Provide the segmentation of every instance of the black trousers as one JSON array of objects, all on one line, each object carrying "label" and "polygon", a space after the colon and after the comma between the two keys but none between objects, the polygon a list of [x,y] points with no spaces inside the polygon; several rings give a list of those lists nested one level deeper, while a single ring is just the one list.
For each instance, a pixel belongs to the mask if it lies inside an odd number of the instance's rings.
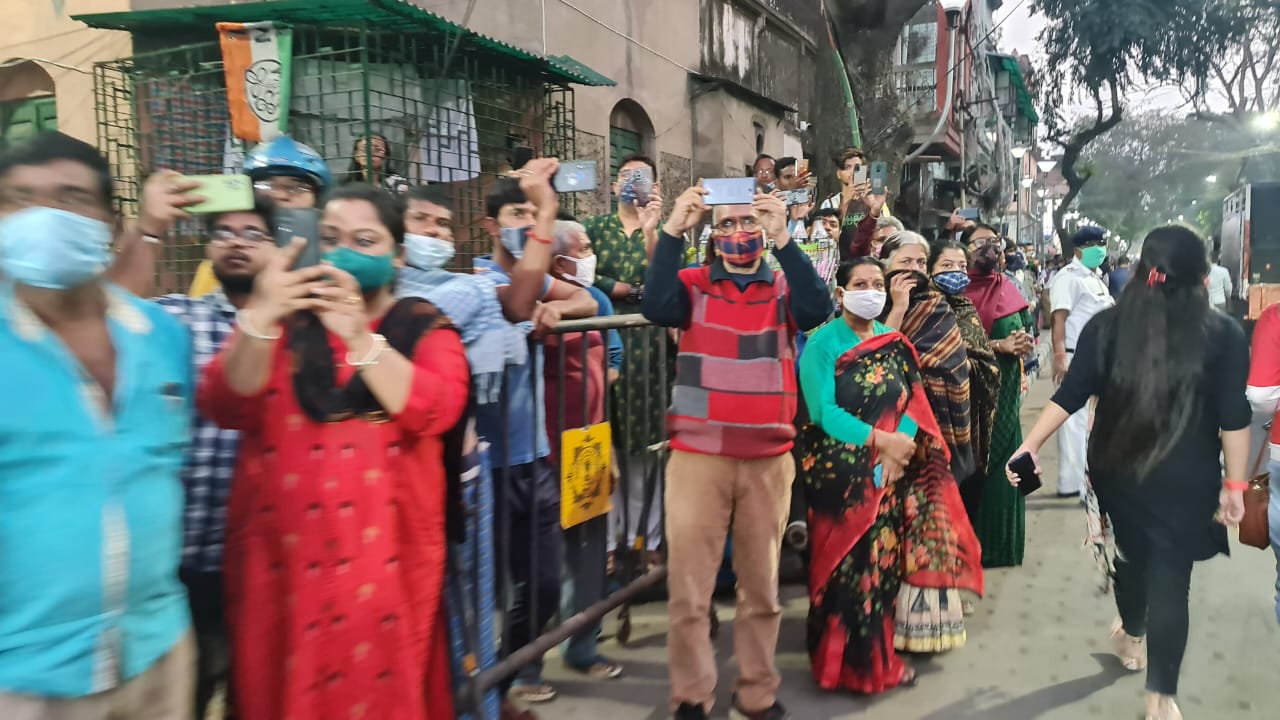
[{"label": "black trousers", "polygon": [[211,700],[220,685],[226,687],[225,710],[225,720],[232,720],[234,716],[230,682],[230,641],[225,616],[222,575],[218,572],[196,572],[183,569],[180,573],[180,579],[187,588],[198,653],[197,662],[195,709],[194,717],[198,720],[205,718]]},{"label": "black trousers", "polygon": [[1116,564],[1115,593],[1116,603],[1126,632],[1131,636],[1147,638],[1148,664],[1146,689],[1150,692],[1166,695],[1176,695],[1179,675],[1188,637],[1189,621],[1189,590],[1193,560],[1173,548],[1152,543],[1144,529],[1131,523],[1115,522],[1113,517],[1113,526],[1119,555]]},{"label": "black trousers", "polygon": [[[498,543],[506,550],[510,599],[503,636],[503,657],[507,656],[525,646],[537,637],[559,610],[561,586],[561,566],[563,539],[560,523],[560,484],[548,460],[540,459],[532,463],[495,469],[494,473]],[[513,678],[507,678],[502,685],[503,693],[509,688]]]}]

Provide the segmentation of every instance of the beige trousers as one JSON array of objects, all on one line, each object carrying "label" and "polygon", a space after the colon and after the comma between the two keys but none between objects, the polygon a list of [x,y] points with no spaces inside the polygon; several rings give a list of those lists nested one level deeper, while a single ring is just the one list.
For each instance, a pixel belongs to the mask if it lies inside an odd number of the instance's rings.
[{"label": "beige trousers", "polygon": [[712,709],[717,678],[717,665],[710,635],[710,604],[732,520],[733,566],[737,580],[737,607],[734,625],[734,646],[740,672],[735,688],[739,708],[752,713],[772,707],[781,681],[774,661],[781,618],[778,583],[778,564],[795,468],[791,454],[752,460],[672,451],[667,470],[664,498],[668,544],[669,636],[669,670],[672,687],[672,708],[686,702]]},{"label": "beige trousers", "polygon": [[193,637],[189,633],[153,666],[140,675],[111,690],[83,697],[69,698],[52,698],[0,692],[0,717],[4,720],[192,720],[196,653]]}]

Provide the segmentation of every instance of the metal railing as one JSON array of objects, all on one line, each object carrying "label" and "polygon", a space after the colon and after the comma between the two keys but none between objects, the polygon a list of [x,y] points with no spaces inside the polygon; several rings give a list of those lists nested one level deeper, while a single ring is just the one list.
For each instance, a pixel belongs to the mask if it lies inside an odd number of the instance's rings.
[{"label": "metal railing", "polygon": [[[500,400],[504,440],[522,424],[532,424],[529,447],[513,448],[503,441],[493,462],[494,551],[498,591],[497,617],[485,617],[483,613],[462,613],[468,624],[495,622],[509,634],[516,629],[507,614],[517,593],[525,593],[528,643],[509,651],[488,668],[478,662],[477,631],[468,627],[463,677],[456,677],[456,712],[482,720],[495,720],[484,711],[486,693],[506,685],[518,672],[540,661],[545,653],[579,633],[590,632],[608,613],[631,603],[666,579],[666,566],[645,561],[655,539],[648,536],[649,519],[662,512],[661,482],[666,448],[663,420],[671,388],[671,339],[667,329],[654,326],[640,315],[619,315],[561,322],[544,340],[530,339],[527,365],[507,374]],[[608,549],[603,537],[614,535],[618,558],[613,590],[553,623],[543,624],[539,619],[552,614],[543,606],[537,587],[516,586],[510,559],[517,543],[527,543],[531,567],[518,573],[536,584],[541,576],[539,544],[560,541],[538,532],[549,523],[533,482],[527,489],[527,507],[517,508],[519,492],[514,484],[528,470],[512,464],[513,453],[550,464],[560,494],[564,462],[580,464],[581,457],[568,458],[560,444],[564,434],[609,423],[609,459],[606,469],[619,491],[612,512],[583,521],[576,563],[566,563],[562,553],[557,578],[603,578]],[[514,380],[520,380],[516,372],[528,373],[523,380],[535,388],[546,387],[546,394],[534,392],[532,407],[512,408]],[[616,378],[609,377],[609,333],[617,331],[623,342],[623,363]],[[635,478],[645,478],[645,501],[639,518],[630,513]],[[538,433],[546,431],[552,452],[548,460],[539,459]],[[529,537],[512,537],[512,525],[516,518],[531,531]],[[561,502],[578,501],[562,493]],[[466,602],[456,595],[449,602]],[[558,524],[556,532],[567,532]]]}]

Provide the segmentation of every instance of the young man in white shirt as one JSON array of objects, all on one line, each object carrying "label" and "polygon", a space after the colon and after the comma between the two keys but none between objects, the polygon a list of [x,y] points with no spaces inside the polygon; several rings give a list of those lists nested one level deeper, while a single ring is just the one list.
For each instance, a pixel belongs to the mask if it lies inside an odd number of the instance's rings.
[{"label": "young man in white shirt", "polygon": [[[1052,318],[1053,372],[1054,383],[1059,385],[1066,373],[1079,336],[1086,324],[1099,312],[1113,306],[1115,302],[1098,270],[1106,256],[1106,243],[1103,229],[1096,227],[1084,227],[1071,238],[1075,249],[1073,261],[1062,268],[1053,279],[1050,289]],[[1058,497],[1080,497],[1082,502],[1086,494],[1087,454],[1089,410],[1085,408],[1072,415],[1058,432],[1059,458]]]},{"label": "young man in white shirt", "polygon": [[1212,263],[1207,280],[1207,285],[1210,303],[1214,308],[1227,313],[1229,299],[1233,290],[1233,284],[1229,271],[1220,264],[1220,256],[1216,251],[1212,258]]}]

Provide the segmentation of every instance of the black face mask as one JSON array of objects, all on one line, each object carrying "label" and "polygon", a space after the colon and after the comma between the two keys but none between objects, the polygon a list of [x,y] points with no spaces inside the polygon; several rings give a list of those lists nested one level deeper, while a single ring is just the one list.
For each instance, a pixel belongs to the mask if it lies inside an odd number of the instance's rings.
[{"label": "black face mask", "polygon": [[[917,281],[909,296],[911,304],[923,297],[927,296],[932,290],[930,282],[930,278],[921,272],[913,270],[898,270],[886,274],[886,289],[891,288],[893,279],[900,275],[908,274]],[[890,300],[888,305],[892,305],[892,300]]]},{"label": "black face mask", "polygon": [[975,270],[984,275],[994,272],[998,266],[1002,252],[997,248],[991,245],[987,245],[976,250],[973,254],[973,263]]}]

